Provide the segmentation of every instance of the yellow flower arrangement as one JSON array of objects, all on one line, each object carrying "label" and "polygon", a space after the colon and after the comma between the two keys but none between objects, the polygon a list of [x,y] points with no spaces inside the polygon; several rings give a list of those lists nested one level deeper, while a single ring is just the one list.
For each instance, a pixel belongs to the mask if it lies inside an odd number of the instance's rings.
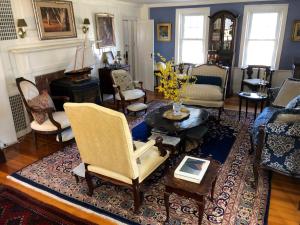
[{"label": "yellow flower arrangement", "polygon": [[164,67],[160,66],[159,68],[159,72],[158,72],[154,74],[160,78],[160,83],[158,87],[156,88],[158,92],[163,93],[165,99],[168,99],[176,103],[177,103],[181,102],[182,98],[182,94],[187,86],[188,85],[194,82],[191,82],[191,80],[195,80],[193,76],[189,76],[188,74],[178,76],[174,70],[173,65],[174,65],[173,60],[168,61],[162,56],[158,53],[157,55],[160,59],[166,66]]}]

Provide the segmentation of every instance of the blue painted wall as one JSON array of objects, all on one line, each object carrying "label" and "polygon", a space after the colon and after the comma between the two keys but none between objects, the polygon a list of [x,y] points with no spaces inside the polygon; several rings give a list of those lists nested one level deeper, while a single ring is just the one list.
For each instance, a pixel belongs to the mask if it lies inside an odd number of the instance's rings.
[{"label": "blue painted wall", "polygon": [[[238,65],[239,57],[240,45],[242,26],[244,7],[245,5],[256,4],[278,4],[287,3],[289,4],[289,8],[286,26],[285,35],[280,63],[280,69],[291,69],[292,64],[295,57],[300,57],[300,42],[295,42],[291,41],[291,38],[293,23],[296,20],[300,20],[300,0],[279,0],[281,1],[276,1],[240,3],[233,3],[217,4],[207,5],[189,6],[173,7],[151,8],[150,11],[150,19],[153,19],[155,23],[155,44],[154,48],[156,53],[160,53],[168,59],[174,58],[175,44],[176,10],[178,8],[189,8],[210,7],[211,15],[218,11],[223,10],[228,10],[241,16],[239,18],[236,38],[236,66]],[[172,42],[158,42],[157,39],[156,28],[156,24],[163,22],[170,22],[172,25]]]}]

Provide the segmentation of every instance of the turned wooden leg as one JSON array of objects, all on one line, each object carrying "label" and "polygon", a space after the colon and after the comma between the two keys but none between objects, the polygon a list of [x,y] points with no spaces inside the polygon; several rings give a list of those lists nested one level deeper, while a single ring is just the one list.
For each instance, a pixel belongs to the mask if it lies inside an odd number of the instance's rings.
[{"label": "turned wooden leg", "polygon": [[166,192],[164,194],[164,199],[166,211],[166,221],[168,224],[169,220],[169,199],[170,193]]},{"label": "turned wooden leg", "polygon": [[213,203],[214,198],[215,184],[216,186],[217,177],[212,184],[211,195],[211,199],[210,199]]},{"label": "turned wooden leg", "polygon": [[141,195],[138,181],[138,177],[137,179],[133,180],[133,188],[134,204],[134,213],[138,213],[140,207],[141,201]]},{"label": "turned wooden leg", "polygon": [[37,133],[34,131],[32,131],[33,138],[34,146],[35,144],[35,149],[39,148],[38,147],[37,142]]},{"label": "turned wooden leg", "polygon": [[198,221],[198,224],[201,225],[204,213],[205,203],[205,201],[202,195],[202,199],[199,201],[197,201],[198,209],[198,215],[199,213],[198,217],[199,215],[198,219],[199,217]]},{"label": "turned wooden leg", "polygon": [[91,196],[93,195],[93,192],[94,188],[92,182],[92,178],[88,171],[87,170],[87,165],[86,167],[85,178],[88,188],[88,195]]},{"label": "turned wooden leg", "polygon": [[59,143],[61,149],[63,149],[64,145],[63,146],[62,134],[60,133],[56,134],[58,135]]},{"label": "turned wooden leg", "polygon": [[147,95],[145,93],[144,100],[144,104],[148,103],[147,102]]}]

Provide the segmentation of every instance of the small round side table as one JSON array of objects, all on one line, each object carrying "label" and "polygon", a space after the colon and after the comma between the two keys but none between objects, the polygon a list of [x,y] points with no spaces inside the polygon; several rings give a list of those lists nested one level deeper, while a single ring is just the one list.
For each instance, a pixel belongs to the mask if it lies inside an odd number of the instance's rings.
[{"label": "small round side table", "polygon": [[259,103],[261,107],[261,111],[263,110],[264,104],[268,98],[267,94],[262,94],[255,92],[240,92],[238,93],[239,97],[239,119],[240,121],[241,114],[242,100],[245,99],[246,101],[246,116],[247,118],[248,108],[248,103],[250,102],[254,102],[255,106],[254,118],[255,120],[257,113],[257,108]]}]

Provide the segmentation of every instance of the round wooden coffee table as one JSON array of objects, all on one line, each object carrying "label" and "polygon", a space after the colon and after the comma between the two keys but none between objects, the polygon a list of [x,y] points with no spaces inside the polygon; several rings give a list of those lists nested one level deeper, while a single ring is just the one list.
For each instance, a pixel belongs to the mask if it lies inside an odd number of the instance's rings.
[{"label": "round wooden coffee table", "polygon": [[209,114],[207,110],[195,107],[189,106],[184,106],[189,110],[190,114],[185,120],[176,121],[164,118],[163,115],[165,111],[172,109],[172,105],[168,105],[159,108],[149,113],[148,114],[145,119],[146,124],[151,127],[155,128],[161,131],[168,133],[168,134],[178,136],[181,132],[198,126],[205,123],[208,120]]}]

